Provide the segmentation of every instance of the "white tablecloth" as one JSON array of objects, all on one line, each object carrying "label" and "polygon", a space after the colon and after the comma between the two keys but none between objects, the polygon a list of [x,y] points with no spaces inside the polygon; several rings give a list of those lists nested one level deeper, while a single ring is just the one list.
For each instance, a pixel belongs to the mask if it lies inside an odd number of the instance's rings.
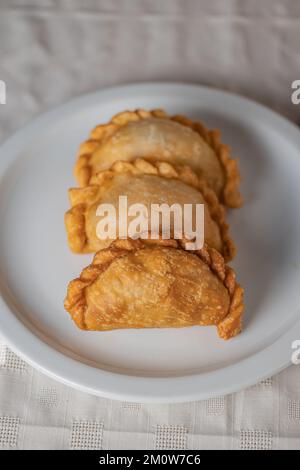
[{"label": "white tablecloth", "polygon": [[[0,0],[0,78],[7,84],[7,105],[0,105],[0,141],[39,113],[78,95],[104,86],[142,80],[175,80],[196,82],[238,92],[270,106],[299,123],[300,107],[291,103],[291,81],[300,78],[300,3],[293,0],[255,0],[248,2],[237,0],[139,0],[73,0]],[[130,449],[134,448],[225,449],[300,449],[300,366],[292,366],[282,373],[247,390],[225,397],[180,405],[141,405],[111,401],[83,394],[56,382],[33,370],[8,349],[5,344],[1,344],[0,363],[0,448],[35,449]]]}]

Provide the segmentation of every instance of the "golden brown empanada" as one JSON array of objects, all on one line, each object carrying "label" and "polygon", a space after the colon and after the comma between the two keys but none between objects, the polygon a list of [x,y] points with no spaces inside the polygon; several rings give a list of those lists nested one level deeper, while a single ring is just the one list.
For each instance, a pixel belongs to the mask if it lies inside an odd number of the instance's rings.
[{"label": "golden brown empanada", "polygon": [[[96,231],[97,223],[101,218],[95,214],[99,204],[112,203],[116,209],[118,221],[118,203],[120,195],[128,197],[128,206],[137,203],[145,204],[150,215],[150,205],[166,203],[170,206],[175,203],[180,204],[183,209],[183,204],[204,204],[204,237],[206,243],[220,252],[226,260],[230,260],[234,256],[235,250],[234,245],[228,234],[228,226],[225,220],[225,209],[219,202],[213,190],[209,188],[206,182],[195,174],[188,166],[174,166],[165,162],[150,162],[142,159],[138,159],[132,162],[116,161],[110,170],[103,171],[94,176],[92,180],[95,184],[81,188],[69,189],[69,195],[72,207],[65,215],[65,222],[69,245],[72,251],[76,253],[95,252],[108,246],[112,240],[98,239]],[[174,237],[171,232],[170,237]]]},{"label": "golden brown empanada", "polygon": [[243,289],[236,283],[234,271],[225,264],[223,257],[215,250],[207,246],[196,252],[185,251],[185,241],[160,240],[147,245],[140,240],[127,239],[114,241],[109,248],[99,251],[95,256],[92,264],[83,270],[79,278],[70,282],[64,305],[78,327],[85,330],[107,330],[127,328],[159,328],[184,327],[198,325],[216,325],[220,338],[229,339],[241,331],[241,319],[243,308]]},{"label": "golden brown empanada", "polygon": [[230,207],[239,207],[242,201],[238,189],[240,178],[237,161],[230,158],[229,148],[220,142],[220,133],[216,130],[207,130],[201,122],[194,122],[183,116],[169,116],[162,110],[147,111],[143,110],[120,112],[107,124],[97,126],[91,133],[90,139],[81,145],[78,160],[75,167],[75,175],[80,187],[90,184],[92,175],[111,166],[114,161],[121,160],[129,161],[138,158],[165,161],[178,165],[188,165],[209,183],[223,203]]}]

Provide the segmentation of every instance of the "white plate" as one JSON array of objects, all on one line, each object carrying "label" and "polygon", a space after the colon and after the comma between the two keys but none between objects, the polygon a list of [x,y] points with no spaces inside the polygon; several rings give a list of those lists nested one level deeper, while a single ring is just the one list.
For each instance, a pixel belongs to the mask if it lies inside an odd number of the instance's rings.
[{"label": "white plate", "polygon": [[[202,399],[235,391],[255,383],[287,366],[290,362],[292,341],[300,338],[300,221],[298,204],[300,200],[300,132],[296,127],[270,110],[238,96],[194,85],[157,83],[132,85],[108,89],[80,98],[39,118],[14,135],[0,149],[0,305],[0,332],[12,348],[26,360],[44,373],[82,390],[107,397],[140,402],[174,402]],[[67,247],[63,216],[68,207],[67,188],[75,185],[72,170],[78,147],[95,124],[106,121],[118,111],[138,108],[164,107],[169,113],[183,113],[193,118],[202,118],[208,126],[222,129],[223,140],[231,145],[235,155],[240,158],[245,204],[242,209],[229,212],[232,233],[238,247],[238,255],[234,263],[240,283],[245,287],[246,310],[243,333],[228,342],[218,339],[215,327],[202,328],[137,330],[105,332],[83,332],[77,329],[62,307],[68,281],[76,277],[93,257],[71,254]]]}]

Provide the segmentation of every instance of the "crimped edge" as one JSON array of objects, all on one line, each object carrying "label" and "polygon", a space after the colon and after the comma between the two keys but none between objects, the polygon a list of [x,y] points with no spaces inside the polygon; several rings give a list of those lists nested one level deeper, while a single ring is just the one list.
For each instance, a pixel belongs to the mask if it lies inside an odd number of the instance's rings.
[{"label": "crimped edge", "polygon": [[156,109],[148,111],[142,109],[138,109],[134,111],[126,111],[119,113],[113,117],[109,123],[96,126],[92,131],[89,139],[82,143],[79,150],[78,157],[74,170],[74,174],[79,186],[83,187],[89,184],[92,176],[92,171],[90,163],[90,158],[103,139],[108,137],[113,134],[116,130],[130,122],[135,121],[152,118],[169,119],[190,128],[199,134],[212,149],[219,159],[225,175],[225,184],[222,193],[221,201],[228,207],[236,208],[242,206],[242,198],[239,191],[240,177],[238,161],[231,158],[230,148],[221,142],[219,130],[208,130],[203,123],[199,121],[193,121],[182,115],[169,116],[163,109]]},{"label": "crimped edge", "polygon": [[[87,329],[85,322],[85,312],[87,307],[87,303],[85,293],[85,289],[96,280],[99,275],[106,270],[115,259],[125,256],[131,251],[136,251],[149,246],[149,243],[145,243],[140,240],[124,239],[117,239],[107,248],[96,253],[91,264],[83,270],[79,278],[73,280],[68,284],[67,295],[64,304],[65,309],[69,312],[78,327],[82,329]],[[224,285],[228,291],[230,298],[230,307],[227,315],[220,323],[216,325],[220,338],[227,340],[238,334],[242,328],[242,315],[244,306],[243,301],[243,288],[237,283],[233,269],[226,265],[225,261],[221,254],[216,250],[206,245],[202,249],[191,252],[191,254],[196,255],[205,263]],[[150,244],[185,250],[186,240],[168,240],[161,239],[150,242]]]},{"label": "crimped edge", "polygon": [[214,221],[219,227],[223,248],[222,255],[226,261],[232,260],[235,255],[236,251],[234,243],[229,234],[229,227],[226,221],[226,217],[225,209],[220,203],[215,193],[204,179],[199,177],[189,166],[176,166],[166,162],[157,161],[153,162],[139,158],[131,162],[125,161],[116,161],[109,170],[103,170],[92,177],[92,185],[81,188],[73,188],[69,190],[69,194],[72,207],[65,215],[65,222],[70,248],[74,253],[89,252],[85,232],[85,216],[86,206],[85,201],[97,194],[97,188],[113,177],[115,174],[128,172],[132,174],[153,174],[162,177],[172,179],[177,179],[195,188],[202,194],[211,216]]}]

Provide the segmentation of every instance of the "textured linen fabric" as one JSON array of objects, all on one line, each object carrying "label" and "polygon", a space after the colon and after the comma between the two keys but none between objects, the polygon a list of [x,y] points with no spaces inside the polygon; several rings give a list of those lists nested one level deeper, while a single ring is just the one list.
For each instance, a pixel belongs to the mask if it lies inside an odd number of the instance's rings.
[{"label": "textured linen fabric", "polygon": [[[235,91],[267,105],[299,123],[300,107],[291,103],[291,82],[300,78],[300,3],[293,0],[254,0],[250,2],[235,0],[122,0],[64,0],[0,0],[0,78],[7,84],[7,105],[0,105],[0,142],[36,115],[75,96],[107,86],[135,81],[158,80],[189,81]],[[217,449],[300,449],[300,366],[291,366],[280,374],[244,391],[224,397],[178,405],[144,405],[106,400],[79,392],[52,380],[34,370],[1,343],[0,362],[0,448],[7,449]]]}]

